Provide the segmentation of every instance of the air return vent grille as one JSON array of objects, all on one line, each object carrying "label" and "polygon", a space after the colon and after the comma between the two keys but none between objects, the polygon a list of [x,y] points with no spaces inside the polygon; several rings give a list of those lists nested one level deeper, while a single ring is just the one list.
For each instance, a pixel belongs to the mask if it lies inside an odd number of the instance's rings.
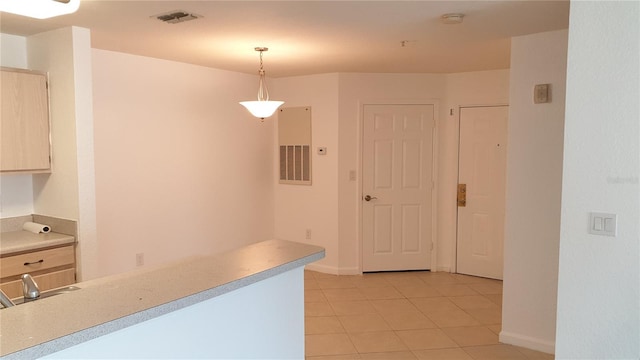
[{"label": "air return vent grille", "polygon": [[179,10],[175,10],[169,12],[157,15],[152,16],[152,18],[155,18],[166,23],[174,24],[188,21],[197,19],[202,17],[202,16],[185,11]]},{"label": "air return vent grille", "polygon": [[302,185],[311,185],[312,170],[311,163],[311,107],[306,106],[304,107],[295,107],[281,108],[278,115],[278,135],[279,149],[280,171],[279,184]]},{"label": "air return vent grille", "polygon": [[281,183],[291,183],[298,182],[306,184],[310,183],[310,145],[280,145],[280,177]]}]

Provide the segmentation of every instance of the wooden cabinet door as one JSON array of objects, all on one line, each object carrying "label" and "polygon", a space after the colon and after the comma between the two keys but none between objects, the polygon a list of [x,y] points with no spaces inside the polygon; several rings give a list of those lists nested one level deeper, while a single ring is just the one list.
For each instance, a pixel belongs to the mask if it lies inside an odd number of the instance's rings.
[{"label": "wooden cabinet door", "polygon": [[0,105],[1,110],[0,125],[0,172],[46,172],[50,170],[50,139],[47,79],[45,74],[29,71],[3,68],[0,72],[1,76]]}]

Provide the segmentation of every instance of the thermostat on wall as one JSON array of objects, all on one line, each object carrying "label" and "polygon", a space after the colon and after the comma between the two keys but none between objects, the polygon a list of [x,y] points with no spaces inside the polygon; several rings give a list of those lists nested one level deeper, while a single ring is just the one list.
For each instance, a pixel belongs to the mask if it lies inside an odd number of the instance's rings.
[{"label": "thermostat on wall", "polygon": [[327,152],[327,148],[325,147],[318,147],[317,150],[318,155],[326,155]]},{"label": "thermostat on wall", "polygon": [[534,86],[534,103],[537,104],[543,103],[547,103],[551,102],[550,89],[550,84],[539,84]]}]

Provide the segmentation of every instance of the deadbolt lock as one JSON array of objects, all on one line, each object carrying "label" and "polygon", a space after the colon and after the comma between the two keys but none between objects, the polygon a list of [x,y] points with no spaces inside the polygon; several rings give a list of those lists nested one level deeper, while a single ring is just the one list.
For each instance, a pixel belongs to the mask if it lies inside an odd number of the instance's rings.
[{"label": "deadbolt lock", "polygon": [[458,184],[457,197],[457,205],[460,207],[466,207],[466,184]]}]

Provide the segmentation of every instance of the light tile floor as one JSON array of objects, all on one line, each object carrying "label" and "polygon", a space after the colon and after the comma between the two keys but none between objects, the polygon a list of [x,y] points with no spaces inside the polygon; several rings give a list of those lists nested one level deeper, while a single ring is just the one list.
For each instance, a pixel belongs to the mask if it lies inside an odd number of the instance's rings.
[{"label": "light tile floor", "polygon": [[306,358],[310,360],[368,359],[485,360],[504,359],[513,360],[554,359],[552,355],[499,343],[498,338],[501,326],[502,281],[456,274],[423,272],[372,273],[359,276],[338,276],[309,271],[305,271],[305,306]]}]

